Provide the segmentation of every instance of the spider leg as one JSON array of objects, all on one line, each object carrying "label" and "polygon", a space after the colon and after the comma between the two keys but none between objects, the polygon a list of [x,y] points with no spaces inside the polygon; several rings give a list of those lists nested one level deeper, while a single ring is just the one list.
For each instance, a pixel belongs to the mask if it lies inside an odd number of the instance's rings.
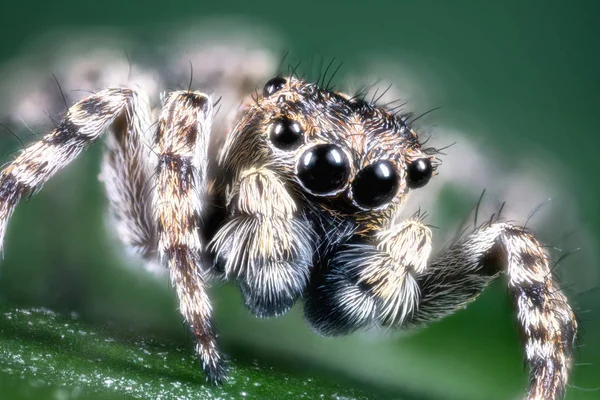
[{"label": "spider leg", "polygon": [[[141,182],[150,176],[152,163],[142,149],[145,144],[141,138],[148,133],[149,123],[148,109],[136,92],[125,88],[103,90],[78,102],[70,108],[58,126],[41,140],[29,146],[0,173],[0,242],[3,239],[8,221],[20,199],[32,194],[61,169],[69,164],[109,128],[113,134],[108,139],[108,148],[103,169],[103,179],[119,178],[107,185],[109,199],[130,225],[128,233],[135,233],[127,243],[140,246],[148,257],[153,250],[154,225],[158,236],[160,254],[166,258],[180,301],[181,311],[190,325],[197,341],[197,349],[209,380],[219,382],[225,377],[225,366],[216,345],[216,335],[212,321],[210,304],[199,266],[202,248],[198,231],[199,218],[205,188],[207,157],[206,152],[212,116],[212,106],[208,98],[203,95],[185,92],[173,93],[167,100],[160,119],[156,145],[160,152],[156,181],[154,209],[156,213],[156,220],[149,219],[150,212],[146,190]],[[124,189],[129,193],[114,193]]]},{"label": "spider leg", "polygon": [[137,95],[134,91],[124,88],[114,88],[101,91],[78,102],[71,107],[62,120],[53,131],[46,135],[39,141],[32,144],[23,150],[17,158],[0,173],[0,247],[2,245],[8,221],[21,198],[32,194],[41,188],[41,186],[59,171],[70,163],[102,135],[113,122],[135,99]]},{"label": "spider leg", "polygon": [[556,400],[562,398],[568,379],[577,327],[575,315],[553,277],[548,257],[539,242],[524,228],[505,223],[496,223],[483,226],[460,240],[437,257],[417,279],[421,294],[417,309],[406,321],[407,325],[417,325],[441,318],[456,311],[475,299],[492,280],[505,272],[508,278],[508,285],[516,307],[518,322],[523,334],[527,362],[530,367],[530,384],[527,400]]},{"label": "spider leg", "polygon": [[217,383],[221,383],[226,374],[226,366],[217,345],[217,336],[212,317],[212,310],[202,270],[204,244],[200,235],[202,212],[206,205],[207,187],[208,146],[213,115],[212,102],[208,96],[196,92],[181,91],[171,93],[165,100],[159,119],[155,143],[159,161],[157,166],[154,211],[158,229],[159,255],[169,267],[170,275],[179,299],[181,312],[187,321],[196,340],[196,349],[208,380]]},{"label": "spider leg", "polygon": [[410,219],[401,223],[376,232],[369,238],[357,238],[349,243],[341,245],[332,257],[328,267],[311,285],[310,294],[305,303],[305,315],[312,328],[319,333],[326,336],[342,335],[373,325],[400,326],[404,320],[417,307],[419,293],[416,275],[425,269],[431,250],[431,231],[418,219]]},{"label": "spider leg", "polygon": [[152,152],[153,133],[151,111],[148,98],[138,92],[138,96],[134,97],[130,107],[126,107],[127,112],[120,115],[109,128],[109,134],[105,141],[105,151],[100,174],[100,180],[104,183],[107,195],[111,205],[112,219],[118,235],[122,242],[145,260],[151,262],[156,261],[158,240],[157,235],[156,222],[152,213],[154,175],[158,158]]},{"label": "spider leg", "polygon": [[297,215],[296,205],[282,182],[275,173],[266,168],[243,171],[231,195],[228,207],[232,212],[231,218],[216,234],[210,245],[216,254],[217,268],[224,270],[226,276],[237,278],[248,309],[259,317],[268,317],[283,314],[302,296],[308,281],[309,269],[312,263],[312,241],[308,221]]}]

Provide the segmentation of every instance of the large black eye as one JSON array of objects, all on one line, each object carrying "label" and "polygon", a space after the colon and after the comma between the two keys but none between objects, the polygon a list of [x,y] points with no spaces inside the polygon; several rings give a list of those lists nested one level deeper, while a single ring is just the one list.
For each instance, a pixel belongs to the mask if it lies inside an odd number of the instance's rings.
[{"label": "large black eye", "polygon": [[306,189],[314,194],[321,195],[329,195],[334,194],[345,187],[349,177],[350,169],[348,160],[344,152],[337,146],[330,144],[322,144],[311,148],[302,155],[297,166],[297,176],[300,182]]},{"label": "large black eye", "polygon": [[287,80],[285,78],[279,77],[275,77],[268,81],[265,85],[263,91],[263,97],[267,97],[280,90],[287,84]]},{"label": "large black eye", "polygon": [[298,148],[303,142],[303,131],[299,123],[293,120],[286,118],[282,118],[275,121],[271,126],[269,137],[272,143],[278,148],[284,150],[292,150]]},{"label": "large black eye", "polygon": [[423,158],[425,159],[418,159],[414,161],[407,165],[407,186],[412,189],[418,188],[422,187],[428,183],[432,175],[433,171],[430,159]]},{"label": "large black eye", "polygon": [[380,207],[391,201],[397,193],[399,186],[399,182],[398,175],[390,161],[379,161],[364,168],[357,174],[352,184],[352,193],[354,201],[361,207],[369,209]]}]

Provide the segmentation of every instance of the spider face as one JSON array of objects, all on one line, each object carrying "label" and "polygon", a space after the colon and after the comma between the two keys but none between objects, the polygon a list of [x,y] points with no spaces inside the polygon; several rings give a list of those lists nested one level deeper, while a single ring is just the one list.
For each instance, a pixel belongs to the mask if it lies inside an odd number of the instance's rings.
[{"label": "spider face", "polygon": [[246,109],[246,114],[230,136],[220,162],[229,170],[244,169],[243,160],[250,160],[249,164],[270,164],[284,177],[294,192],[314,203],[321,204],[325,209],[346,214],[376,212],[401,203],[403,197],[409,190],[424,186],[432,176],[436,162],[435,158],[423,150],[415,133],[400,119],[390,114],[384,109],[360,99],[329,91],[292,77],[287,78],[277,77],[268,81],[264,87],[262,96],[255,98],[253,103]]}]

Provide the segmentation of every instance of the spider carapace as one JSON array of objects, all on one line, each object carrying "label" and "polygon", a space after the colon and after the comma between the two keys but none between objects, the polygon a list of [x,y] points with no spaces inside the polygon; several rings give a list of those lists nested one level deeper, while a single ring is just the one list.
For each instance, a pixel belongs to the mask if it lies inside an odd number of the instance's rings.
[{"label": "spider carapace", "polygon": [[568,379],[577,324],[570,306],[554,280],[545,250],[526,229],[497,219],[481,225],[432,257],[431,233],[419,214],[401,222],[397,216],[405,195],[426,185],[439,165],[435,150],[423,148],[414,130],[392,112],[358,97],[351,97],[293,77],[275,77],[241,107],[230,130],[220,132],[213,126],[213,99],[201,92],[179,91],[165,95],[160,113],[154,113],[143,91],[121,88],[102,90],[74,104],[54,130],[30,146],[2,171],[0,178],[0,239],[4,238],[7,222],[20,199],[32,193],[107,131],[101,178],[105,185],[120,239],[149,261],[158,258],[168,270],[180,302],[180,310],[190,327],[208,380],[219,383],[226,377],[225,363],[218,347],[206,282],[215,275],[237,281],[249,311],[263,318],[283,314],[302,298],[307,322],[321,335],[335,336],[376,325],[400,328],[422,325],[458,311],[471,301],[495,278],[505,275],[515,306],[531,377],[527,399],[553,400],[562,398]]}]

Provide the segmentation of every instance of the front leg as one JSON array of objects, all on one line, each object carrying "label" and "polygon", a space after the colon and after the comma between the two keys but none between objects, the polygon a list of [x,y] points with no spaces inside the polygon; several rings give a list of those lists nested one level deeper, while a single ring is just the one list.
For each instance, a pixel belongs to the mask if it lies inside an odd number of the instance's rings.
[{"label": "front leg", "polygon": [[481,227],[464,237],[437,257],[418,279],[421,295],[417,311],[406,320],[407,324],[418,325],[430,322],[451,314],[473,301],[490,282],[504,273],[508,279],[508,286],[517,310],[517,320],[523,335],[527,363],[530,367],[530,384],[527,400],[562,400],[568,380],[577,328],[576,318],[565,296],[554,279],[549,259],[540,243],[524,228],[505,223],[494,223]]},{"label": "front leg", "polygon": [[156,147],[159,159],[156,174],[155,203],[154,207],[159,243],[159,255],[168,266],[171,278],[179,298],[180,310],[190,327],[196,341],[196,350],[200,358],[208,380],[219,384],[224,378],[226,373],[224,361],[218,349],[216,333],[212,317],[212,310],[204,277],[203,256],[204,244],[200,238],[201,217],[206,201],[208,184],[206,179],[208,162],[207,151],[213,111],[210,99],[203,94],[182,91],[171,93],[166,99],[158,123],[156,138]]},{"label": "front leg", "polygon": [[226,278],[236,278],[240,286],[246,305],[250,311],[260,317],[269,317],[284,314],[303,295],[312,263],[314,237],[311,233],[309,222],[302,216],[298,214],[296,204],[277,175],[265,167],[242,172],[229,197],[228,206],[231,216],[227,223],[219,230],[212,241],[211,246],[216,255],[217,267],[224,271]]},{"label": "front leg", "polygon": [[306,318],[314,330],[325,336],[333,336],[345,334],[374,325],[399,326],[407,316],[414,312],[419,300],[419,289],[416,277],[425,270],[431,249],[431,231],[418,219],[411,219],[367,235],[352,238],[335,252],[329,263],[311,284],[311,290],[305,304]]},{"label": "front leg", "polygon": [[462,238],[428,264],[427,260],[431,247],[429,230],[417,221],[407,221],[397,228],[378,233],[369,238],[361,238],[357,243],[342,245],[333,257],[324,273],[312,284],[305,310],[307,318],[316,331],[325,335],[347,334],[355,330],[373,325],[389,325],[400,327],[422,325],[449,315],[463,308],[472,301],[495,279],[505,273],[508,278],[508,285],[517,309],[517,319],[524,337],[526,358],[530,368],[530,385],[527,400],[561,400],[568,381],[577,327],[575,315],[553,277],[549,259],[540,243],[523,228],[506,223],[489,223]]}]

